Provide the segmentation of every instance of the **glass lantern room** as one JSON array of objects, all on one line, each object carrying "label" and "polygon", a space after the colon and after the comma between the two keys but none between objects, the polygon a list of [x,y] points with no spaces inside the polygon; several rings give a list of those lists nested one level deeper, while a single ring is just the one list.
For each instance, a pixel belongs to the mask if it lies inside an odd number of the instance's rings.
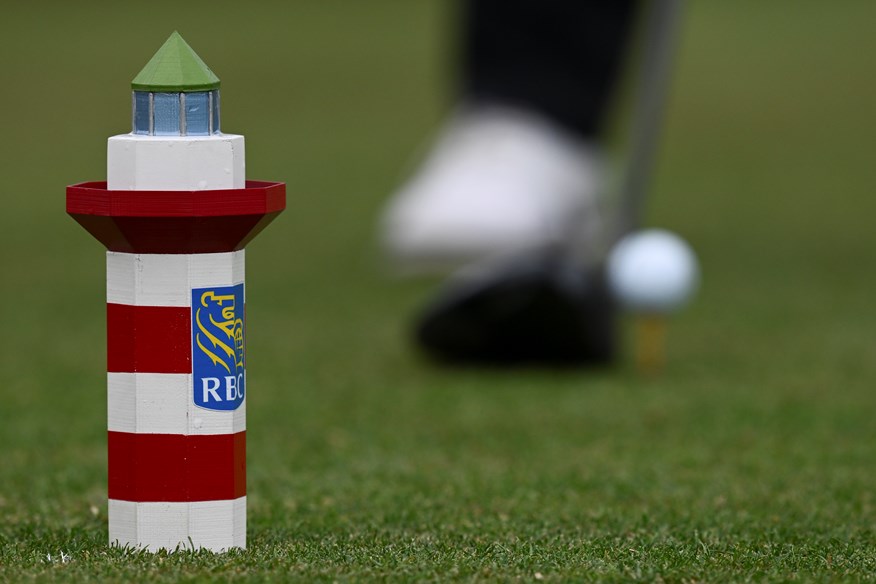
[{"label": "glass lantern room", "polygon": [[219,89],[213,91],[197,92],[156,92],[136,91],[132,92],[133,123],[133,134],[156,136],[206,136],[220,133],[220,106]]},{"label": "glass lantern room", "polygon": [[135,78],[132,83],[132,125],[134,134],[153,136],[206,136],[220,133],[220,114],[219,79],[207,66],[178,33],[174,32]]}]

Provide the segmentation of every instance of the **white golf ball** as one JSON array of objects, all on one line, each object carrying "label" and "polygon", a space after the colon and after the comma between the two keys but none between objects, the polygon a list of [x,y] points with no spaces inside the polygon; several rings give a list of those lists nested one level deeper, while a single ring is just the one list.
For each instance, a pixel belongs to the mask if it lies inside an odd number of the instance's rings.
[{"label": "white golf ball", "polygon": [[607,263],[607,273],[609,285],[615,296],[624,307],[639,312],[666,313],[676,310],[689,300],[698,286],[699,272],[696,257],[689,245],[682,239],[669,231],[658,229],[648,229],[626,236],[610,251]]}]

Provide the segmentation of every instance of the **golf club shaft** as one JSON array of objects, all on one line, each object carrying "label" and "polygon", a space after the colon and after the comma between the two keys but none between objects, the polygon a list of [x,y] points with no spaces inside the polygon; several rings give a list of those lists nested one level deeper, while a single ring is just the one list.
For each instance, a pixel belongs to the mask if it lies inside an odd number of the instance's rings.
[{"label": "golf club shaft", "polygon": [[632,112],[626,168],[622,180],[613,223],[614,230],[609,232],[609,246],[628,233],[642,225],[649,182],[652,176],[672,71],[680,21],[684,0],[655,0],[649,5],[644,27],[642,45],[642,54],[639,64],[637,90]]}]

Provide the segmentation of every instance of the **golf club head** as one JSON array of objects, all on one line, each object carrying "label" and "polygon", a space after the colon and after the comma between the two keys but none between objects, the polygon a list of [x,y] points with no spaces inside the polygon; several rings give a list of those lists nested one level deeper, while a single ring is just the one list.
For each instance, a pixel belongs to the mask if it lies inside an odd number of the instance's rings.
[{"label": "golf club head", "polygon": [[558,259],[542,256],[519,258],[451,279],[421,315],[416,326],[416,340],[426,353],[443,362],[476,365],[530,365],[535,364],[567,366],[608,365],[614,360],[616,353],[616,307],[608,290],[602,266],[586,270],[576,269]]}]

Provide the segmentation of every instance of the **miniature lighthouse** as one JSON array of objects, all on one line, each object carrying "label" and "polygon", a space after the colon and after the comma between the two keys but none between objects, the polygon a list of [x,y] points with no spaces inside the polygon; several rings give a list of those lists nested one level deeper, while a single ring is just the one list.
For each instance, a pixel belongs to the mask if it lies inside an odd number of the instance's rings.
[{"label": "miniature lighthouse", "polygon": [[244,246],[285,208],[285,184],[244,180],[244,136],[220,133],[220,81],[175,31],[132,82],[132,132],[108,139],[107,182],[86,182],[67,188],[67,212],[107,248],[108,487],[110,544],[150,549],[205,548],[217,551],[246,547],[246,354]]}]

